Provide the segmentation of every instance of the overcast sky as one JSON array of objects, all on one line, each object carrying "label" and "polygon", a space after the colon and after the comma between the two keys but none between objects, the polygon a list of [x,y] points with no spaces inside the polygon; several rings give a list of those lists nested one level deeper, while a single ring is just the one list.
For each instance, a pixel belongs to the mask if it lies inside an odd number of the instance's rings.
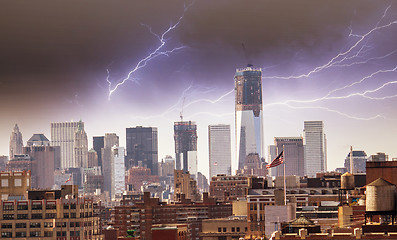
[{"label": "overcast sky", "polygon": [[[199,127],[199,170],[208,174],[208,124],[225,123],[234,125],[234,74],[236,68],[244,67],[249,63],[263,69],[264,134],[266,147],[273,142],[273,137],[302,135],[304,120],[324,120],[328,143],[328,170],[342,166],[351,144],[355,150],[363,150],[370,154],[385,152],[392,157],[397,157],[396,99],[395,68],[397,64],[397,6],[391,5],[392,1],[276,0],[197,0],[193,3],[181,1],[87,0],[54,1],[50,0],[21,1],[3,0],[0,9],[0,154],[8,155],[9,137],[15,123],[19,125],[25,142],[35,133],[43,133],[50,139],[50,123],[83,119],[92,146],[92,137],[113,131],[120,136],[121,145],[125,145],[125,128],[139,125],[159,127],[159,158],[174,154],[172,122],[179,120],[182,104],[184,119],[196,121]],[[160,51],[177,50],[167,55],[161,55],[148,62],[146,66],[132,73],[129,79],[109,96],[108,78],[112,89],[144,58],[160,46],[159,36],[182,17],[180,23],[165,35],[166,42]],[[361,80],[361,82],[341,90],[336,90]],[[366,95],[347,95],[367,91]]]}]

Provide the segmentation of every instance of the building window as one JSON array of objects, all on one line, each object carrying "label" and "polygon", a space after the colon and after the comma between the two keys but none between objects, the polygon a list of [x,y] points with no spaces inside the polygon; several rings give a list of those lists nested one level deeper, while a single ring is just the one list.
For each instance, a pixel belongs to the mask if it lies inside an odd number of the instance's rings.
[{"label": "building window", "polygon": [[30,228],[40,228],[41,226],[42,225],[38,222],[31,222],[30,224]]},{"label": "building window", "polygon": [[1,187],[8,187],[8,179],[1,179]]},{"label": "building window", "polygon": [[3,205],[3,210],[6,211],[13,211],[14,209],[14,205],[10,204],[6,204],[8,205]]},{"label": "building window", "polygon": [[20,238],[27,237],[27,236],[26,232],[16,232],[15,236],[16,238]]},{"label": "building window", "polygon": [[223,230],[223,232],[226,232],[226,227],[224,227]]},{"label": "building window", "polygon": [[39,231],[31,231],[30,233],[30,237],[40,237],[41,236],[41,232]]},{"label": "building window", "polygon": [[2,238],[11,238],[12,236],[12,232],[2,232],[1,235]]},{"label": "building window", "polygon": [[17,210],[28,210],[28,205],[18,205],[17,208]]},{"label": "building window", "polygon": [[232,227],[231,230],[233,232],[235,232],[235,227]]},{"label": "building window", "polygon": [[44,237],[52,237],[53,236],[53,232],[51,231],[45,231],[44,233]]},{"label": "building window", "polygon": [[22,185],[22,179],[14,179],[14,186],[17,187],[21,187]]},{"label": "building window", "polygon": [[238,232],[240,232],[240,227],[237,227],[236,230]]},{"label": "building window", "polygon": [[64,213],[64,218],[69,218],[69,213]]},{"label": "building window", "polygon": [[60,227],[65,228],[66,226],[66,222],[57,222],[56,225],[56,227]]},{"label": "building window", "polygon": [[221,227],[218,227],[218,232],[221,232]]},{"label": "building window", "polygon": [[56,213],[46,213],[45,217],[46,215],[46,219],[52,219],[56,218]]},{"label": "building window", "polygon": [[70,216],[70,218],[76,218],[76,213],[71,213]]},{"label": "building window", "polygon": [[31,217],[33,219],[42,219],[42,214],[41,213],[39,214],[32,214]]},{"label": "building window", "polygon": [[12,223],[2,223],[1,225],[2,229],[12,229]]},{"label": "building window", "polygon": [[46,207],[46,209],[56,209],[56,205],[54,204],[47,204]]},{"label": "building window", "polygon": [[53,225],[53,222],[44,222],[44,227],[47,228],[51,227],[52,229]]},{"label": "building window", "polygon": [[40,204],[33,204],[32,206],[32,210],[42,210],[42,205]]},{"label": "building window", "polygon": [[10,220],[14,219],[14,214],[3,214],[3,219],[6,220]]},{"label": "building window", "polygon": [[26,228],[26,223],[15,223],[15,228]]}]

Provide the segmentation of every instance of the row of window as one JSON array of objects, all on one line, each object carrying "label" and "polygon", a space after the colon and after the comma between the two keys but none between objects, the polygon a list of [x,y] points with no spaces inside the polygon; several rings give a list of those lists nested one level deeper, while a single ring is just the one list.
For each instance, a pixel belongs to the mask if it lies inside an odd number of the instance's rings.
[{"label": "row of window", "polygon": [[[240,227],[231,227],[231,232],[240,232]],[[227,227],[223,227],[222,229],[222,227],[218,227],[218,232],[227,232]],[[245,232],[247,231],[247,227],[245,227]]]},{"label": "row of window", "polygon": [[[15,238],[23,238],[27,237],[27,232],[15,232]],[[41,232],[39,231],[31,231],[29,236],[32,237],[41,237]],[[2,238],[12,238],[12,232],[2,232],[1,235]],[[44,233],[44,237],[51,237],[53,236],[53,232],[51,231],[45,231]],[[76,236],[78,236],[77,234]]]},{"label": "row of window", "polygon": [[[14,220],[15,218],[15,214],[3,214],[3,220]],[[41,213],[32,213],[31,215],[31,219],[43,219],[43,214]],[[16,214],[16,219],[29,219],[29,214]],[[56,218],[56,213],[46,213],[45,215],[45,219],[51,219]],[[76,213],[64,213],[63,217],[66,218],[76,218]],[[88,217],[92,217],[92,212],[86,213],[88,212],[84,213],[80,213],[80,218]]]},{"label": "row of window", "polygon": [[[2,229],[11,229],[13,228],[13,224],[11,223],[2,223],[1,226]],[[31,222],[30,224],[30,228],[41,228],[41,223],[37,222]],[[15,228],[26,228],[27,224],[28,223],[15,223]],[[43,225],[46,228],[52,228],[53,226],[53,222],[44,222]]]}]

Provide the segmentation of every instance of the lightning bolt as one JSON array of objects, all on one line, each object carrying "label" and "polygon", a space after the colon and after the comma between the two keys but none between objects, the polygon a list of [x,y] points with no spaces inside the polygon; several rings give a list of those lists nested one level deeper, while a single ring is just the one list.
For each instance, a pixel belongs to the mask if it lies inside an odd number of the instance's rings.
[{"label": "lightning bolt", "polygon": [[307,78],[316,73],[328,68],[336,66],[341,63],[347,60],[357,57],[363,48],[363,47],[354,55],[349,57],[349,54],[352,54],[360,45],[364,41],[375,32],[380,30],[385,29],[397,24],[397,20],[388,23],[380,26],[380,24],[386,15],[391,6],[390,4],[385,10],[382,16],[374,27],[364,34],[363,35],[353,34],[350,26],[349,28],[350,30],[349,37],[356,37],[357,39],[347,50],[340,52],[333,57],[326,63],[322,65],[316,67],[312,70],[304,74],[287,76],[284,77],[280,76],[265,76],[261,78],[267,79],[271,79],[271,78],[288,80],[293,79]]},{"label": "lightning bolt", "polygon": [[108,84],[109,89],[108,95],[108,99],[110,99],[111,95],[121,86],[130,80],[137,83],[137,80],[130,77],[140,69],[145,67],[150,61],[160,56],[168,56],[176,51],[183,49],[185,46],[176,47],[170,50],[166,50],[164,49],[167,43],[166,36],[180,25],[181,22],[184,17],[187,10],[192,6],[194,2],[189,3],[191,4],[184,6],[184,11],[175,24],[171,24],[167,30],[166,30],[160,35],[153,32],[151,27],[147,25],[141,24],[146,27],[152,35],[153,35],[159,40],[159,45],[145,57],[140,60],[127,74],[125,77],[120,80],[112,87],[113,83],[110,80],[110,72],[107,68],[107,76],[106,80]]}]

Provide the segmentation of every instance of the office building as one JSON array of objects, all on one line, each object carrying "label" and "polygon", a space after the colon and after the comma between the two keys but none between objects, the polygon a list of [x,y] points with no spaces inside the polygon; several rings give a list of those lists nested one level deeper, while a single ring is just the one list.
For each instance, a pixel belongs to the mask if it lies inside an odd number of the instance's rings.
[{"label": "office building", "polygon": [[[111,193],[112,179],[112,148],[115,146],[119,146],[119,137],[114,133],[106,133],[104,139],[104,148],[101,149],[102,159],[102,171],[104,178],[104,191]],[[124,171],[124,166],[123,169]]]},{"label": "office building", "polygon": [[174,199],[175,201],[179,201],[183,198],[189,199],[193,201],[197,201],[200,200],[200,197],[197,186],[197,182],[192,178],[188,172],[186,173],[182,170],[174,170]]},{"label": "office building", "polygon": [[283,176],[283,168],[285,163],[285,170],[286,176],[290,176],[294,175],[299,176],[304,176],[304,156],[303,137],[274,137],[274,144],[277,149],[277,155],[284,151],[284,163],[276,167],[277,176]]},{"label": "office building", "polygon": [[126,160],[126,170],[133,166],[142,166],[151,169],[152,175],[158,175],[158,141],[157,128],[153,127],[146,127],[139,126],[132,128],[126,128],[126,149],[127,153]]},{"label": "office building", "polygon": [[[274,160],[277,156],[277,147],[274,145],[269,145],[268,148],[268,162],[271,163],[273,159]],[[275,167],[276,168],[272,168],[268,169],[268,175],[272,176],[273,177],[277,176],[277,168]]]},{"label": "office building", "polygon": [[74,137],[74,158],[75,162],[74,167],[77,168],[87,168],[88,166],[88,140],[86,132],[84,130],[84,126],[82,122],[83,121],[79,121],[78,127],[76,130]]},{"label": "office building", "polygon": [[[63,239],[72,240],[83,239],[102,240],[100,219],[94,213],[95,204],[92,199],[82,198],[65,198],[64,194],[65,190],[60,190],[28,191],[28,198],[15,200],[4,200],[0,201],[2,208],[0,212],[1,224],[0,234],[2,239],[10,240],[13,239],[39,239],[44,240]],[[66,187],[66,191],[71,190]]]},{"label": "office building", "polygon": [[219,125],[208,125],[209,151],[209,169],[210,177],[215,176],[218,174],[222,174],[231,175],[231,140],[230,125],[219,124]]},{"label": "office building", "polygon": [[311,177],[315,177],[316,173],[323,172],[327,171],[327,155],[326,140],[326,136],[324,132],[324,126],[322,121],[305,121],[304,124],[303,136],[305,149],[305,175]]},{"label": "office building", "polygon": [[176,170],[181,170],[185,173],[189,172],[193,178],[196,178],[197,174],[197,126],[195,122],[189,121],[174,122],[174,136],[175,144],[176,166]]},{"label": "office building", "polygon": [[77,130],[80,124],[83,129],[85,124],[82,122],[64,122],[60,123],[51,123],[51,146],[60,146],[60,151],[61,161],[60,168],[63,169],[77,167],[74,155],[75,154],[74,143],[76,130]]},{"label": "office building", "polygon": [[98,156],[97,152],[93,149],[92,149],[88,151],[88,168],[97,167],[99,166],[98,161]]},{"label": "office building", "polygon": [[102,153],[101,155],[102,150],[100,149],[104,148],[104,136],[94,136],[93,139],[93,149],[96,151],[98,159],[98,166],[102,166]]},{"label": "office building", "polygon": [[244,168],[246,156],[251,153],[258,153],[260,158],[263,158],[263,137],[262,102],[261,70],[249,67],[242,69],[237,69],[234,79],[235,81],[235,124],[236,128],[235,132],[236,136],[236,156],[238,160],[238,169]]},{"label": "office building", "polygon": [[344,166],[347,170],[348,172],[352,173],[365,173],[366,171],[367,153],[366,155],[365,151],[352,151],[353,155],[353,165],[354,163],[353,169],[354,167],[353,172],[351,172],[350,166],[350,155],[351,153],[349,152],[345,160]]},{"label": "office building", "polygon": [[111,173],[112,177],[111,182],[111,197],[112,199],[121,198],[123,193],[125,189],[125,162],[124,164],[125,158],[125,151],[124,147],[113,146],[112,150],[112,154]]},{"label": "office building", "polygon": [[33,188],[50,189],[54,186],[54,165],[56,160],[57,154],[61,150],[56,146],[30,146],[23,148],[23,153],[29,155],[32,163],[31,169],[20,169],[23,170],[31,170],[31,174],[32,186]]},{"label": "office building", "polygon": [[23,144],[22,135],[17,124],[16,123],[10,137],[9,156],[10,160],[14,158],[14,155],[17,155],[22,154],[22,150]]}]

